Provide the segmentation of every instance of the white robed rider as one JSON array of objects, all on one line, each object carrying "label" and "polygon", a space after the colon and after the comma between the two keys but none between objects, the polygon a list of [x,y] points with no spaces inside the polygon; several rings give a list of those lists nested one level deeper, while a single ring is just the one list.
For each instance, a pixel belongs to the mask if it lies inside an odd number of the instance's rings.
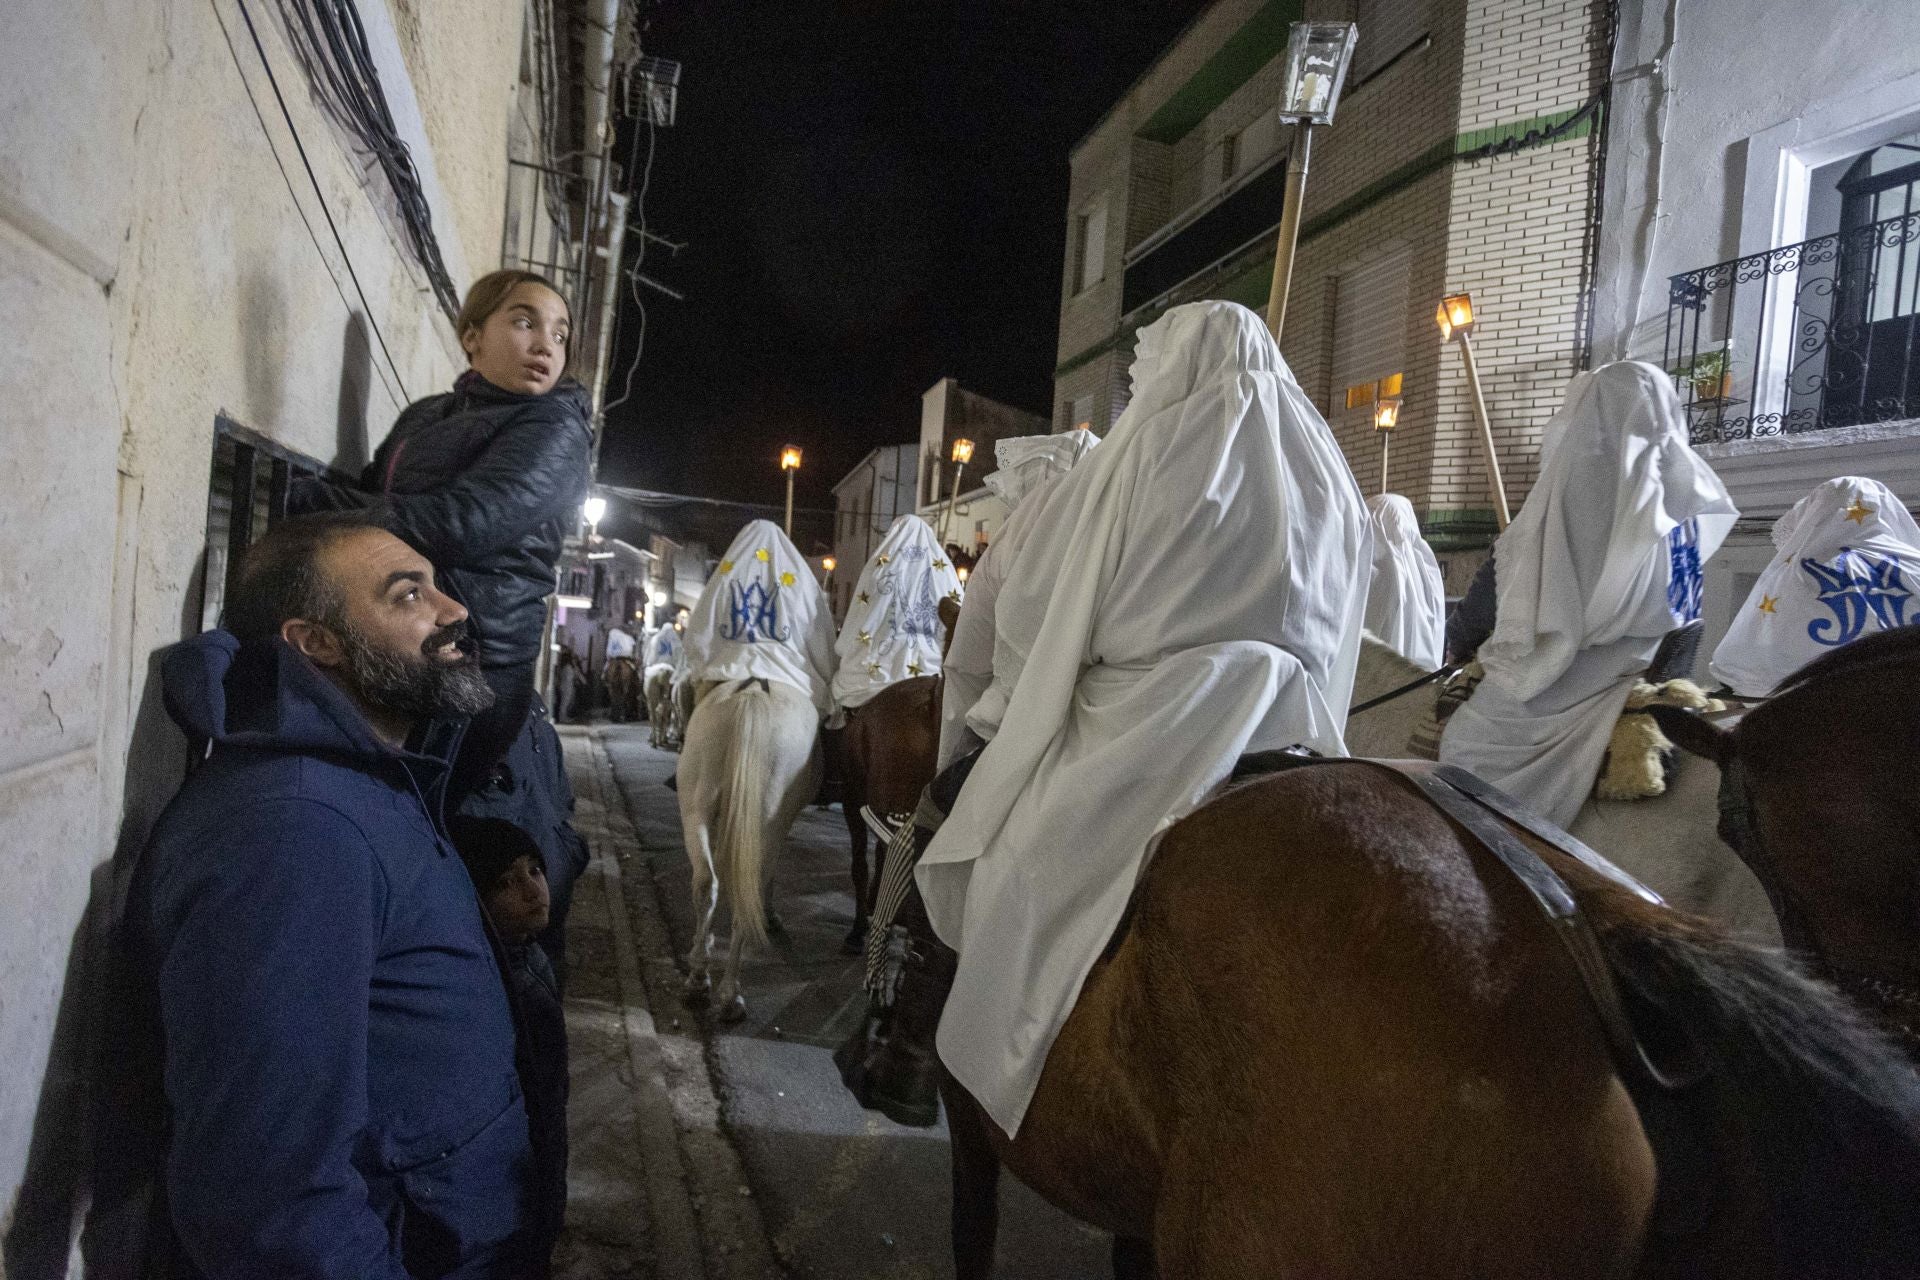
[{"label": "white robed rider", "polygon": [[833,673],[833,624],[826,597],[807,562],[776,523],[757,519],[741,530],[719,562],[690,615],[684,638],[686,677],[701,691],[713,684],[748,679],[780,681],[806,692],[824,719],[831,709],[830,681]]},{"label": "white robed rider", "polygon": [[939,674],[942,662],[939,605],[944,598],[959,599],[960,583],[957,571],[929,525],[916,514],[899,515],[860,573],[850,605],[835,646],[837,668],[831,680],[835,707],[842,712],[860,708],[890,685],[912,678]]},{"label": "white robed rider", "polygon": [[1366,615],[1367,632],[1416,666],[1432,672],[1442,666],[1446,609],[1444,580],[1436,556],[1420,532],[1418,520],[1410,501],[1400,494],[1377,494],[1367,500],[1373,539],[1373,563]]},{"label": "white robed rider", "polygon": [[1852,476],[1832,479],[1816,487],[1775,523],[1771,539],[1780,553],[1760,576],[1710,660],[1710,672],[1739,695],[1765,697],[1804,665],[1870,632],[1920,624],[1920,528],[1899,497],[1877,480]]},{"label": "white robed rider", "polygon": [[1441,762],[1461,766],[1502,788],[1556,824],[1569,827],[1593,788],[1607,745],[1632,688],[1669,632],[1700,616],[1701,567],[1721,545],[1738,515],[1720,479],[1690,447],[1683,412],[1669,377],[1650,363],[1618,362],[1575,377],[1544,438],[1540,477],[1514,521],[1495,543],[1497,610],[1493,631],[1477,651],[1486,676],[1446,725],[1439,751]]},{"label": "white robed rider", "polygon": [[1243,753],[1300,744],[1338,755],[1356,663],[1371,559],[1364,501],[1325,422],[1292,377],[1259,317],[1234,303],[1207,302],[1178,307],[1139,333],[1132,401],[1103,444],[1048,494],[996,605],[994,688],[968,718],[988,744],[915,874],[935,931],[961,955],[938,1035],[939,1058],[1009,1135],[1017,1130],[1055,1037],[1120,918],[1157,835],[1208,798]]},{"label": "white robed rider", "polygon": [[998,470],[986,477],[985,485],[1007,507],[1009,514],[996,536],[973,567],[946,658],[938,764],[942,771],[981,740],[966,727],[966,718],[992,684],[995,619],[999,592],[1027,539],[1027,532],[1053,486],[1099,443],[1099,437],[1085,428],[1058,433],[1006,439],[994,447]]},{"label": "white robed rider", "polygon": [[677,664],[682,646],[682,635],[677,622],[662,625],[649,636],[643,649],[643,671],[650,676],[656,669],[672,670]]}]

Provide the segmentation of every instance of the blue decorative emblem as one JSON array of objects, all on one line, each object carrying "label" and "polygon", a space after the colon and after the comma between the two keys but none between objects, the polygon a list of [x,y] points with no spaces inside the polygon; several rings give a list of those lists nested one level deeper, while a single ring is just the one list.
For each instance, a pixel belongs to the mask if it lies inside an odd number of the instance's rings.
[{"label": "blue decorative emblem", "polygon": [[755,581],[742,586],[739,582],[728,582],[729,604],[728,617],[719,630],[721,639],[751,644],[766,641],[784,642],[791,637],[791,629],[780,620],[777,596],[769,592],[763,583]]},{"label": "blue decorative emblem", "polygon": [[1698,619],[1702,613],[1703,579],[1697,519],[1690,518],[1674,528],[1669,535],[1670,574],[1667,592],[1668,606],[1677,624],[1683,625]]},{"label": "blue decorative emblem", "polygon": [[892,594],[896,602],[895,627],[897,634],[934,641],[939,632],[938,599],[934,592],[929,549],[919,546],[910,546],[898,552],[877,581],[880,588]]},{"label": "blue decorative emblem", "polygon": [[1913,594],[1903,581],[1901,561],[1895,556],[1842,547],[1830,564],[1823,564],[1811,558],[1801,560],[1802,569],[1815,580],[1819,601],[1833,611],[1833,619],[1816,619],[1808,624],[1808,635],[1815,643],[1831,647],[1841,646],[1859,637],[1871,617],[1882,630],[1906,626],[1905,613]]}]

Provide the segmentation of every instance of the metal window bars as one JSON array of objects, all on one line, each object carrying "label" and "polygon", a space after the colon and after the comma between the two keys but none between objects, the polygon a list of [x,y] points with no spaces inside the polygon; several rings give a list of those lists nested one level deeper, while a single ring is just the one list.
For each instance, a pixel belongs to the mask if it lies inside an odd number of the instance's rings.
[{"label": "metal window bars", "polygon": [[1919,210],[1672,276],[1662,365],[1676,381],[1696,445],[1920,418],[1920,214]]}]

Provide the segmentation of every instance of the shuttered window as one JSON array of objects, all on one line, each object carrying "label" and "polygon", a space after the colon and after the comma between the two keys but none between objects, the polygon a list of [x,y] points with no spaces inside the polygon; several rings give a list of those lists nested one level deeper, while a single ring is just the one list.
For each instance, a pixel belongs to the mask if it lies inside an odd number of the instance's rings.
[{"label": "shuttered window", "polygon": [[1354,11],[1358,37],[1348,83],[1350,87],[1364,80],[1429,32],[1430,0],[1356,0]]},{"label": "shuttered window", "polygon": [[1354,409],[1372,403],[1375,383],[1404,369],[1409,297],[1410,251],[1401,246],[1341,274],[1336,282],[1331,400]]}]

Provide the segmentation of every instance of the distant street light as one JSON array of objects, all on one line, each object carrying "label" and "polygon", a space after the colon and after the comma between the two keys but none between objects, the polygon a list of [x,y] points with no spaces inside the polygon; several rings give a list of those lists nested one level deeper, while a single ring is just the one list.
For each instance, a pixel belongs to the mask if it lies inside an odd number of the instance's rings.
[{"label": "distant street light", "polygon": [[590,528],[590,536],[597,537],[597,525],[606,514],[607,500],[603,497],[596,495],[586,498],[582,505],[582,516]]},{"label": "distant street light", "polygon": [[1389,454],[1391,433],[1395,429],[1403,400],[1399,395],[1387,396],[1383,395],[1376,399],[1373,422],[1381,440],[1381,481],[1380,490],[1383,495],[1389,490],[1388,479]]},{"label": "distant street light", "polygon": [[965,465],[970,461],[974,451],[974,442],[965,438],[956,438],[951,448],[951,459],[955,465],[952,485],[946,508],[943,514],[939,534],[939,540],[943,545],[946,540],[948,527],[961,485],[961,480]]},{"label": "distant street light", "polygon": [[1504,531],[1510,523],[1510,513],[1471,338],[1475,317],[1471,295],[1464,292],[1443,298],[1437,309],[1436,320],[1445,342],[1458,338],[1470,391],[1470,398],[1480,438],[1498,530]]},{"label": "distant street light", "polygon": [[825,573],[831,575],[837,566],[837,561],[835,557],[831,556],[827,556],[822,558],[822,566]]},{"label": "distant street light", "polygon": [[1281,122],[1292,124],[1284,198],[1267,313],[1267,325],[1277,344],[1283,327],[1303,205],[1304,187],[1310,159],[1312,128],[1331,124],[1357,39],[1357,27],[1351,22],[1303,22],[1292,24],[1286,60],[1284,82],[1278,115]]},{"label": "distant street light", "polygon": [[798,446],[788,445],[783,448],[780,458],[780,467],[787,475],[785,524],[785,531],[788,537],[792,537],[792,528],[795,474],[802,464],[802,451]]}]

